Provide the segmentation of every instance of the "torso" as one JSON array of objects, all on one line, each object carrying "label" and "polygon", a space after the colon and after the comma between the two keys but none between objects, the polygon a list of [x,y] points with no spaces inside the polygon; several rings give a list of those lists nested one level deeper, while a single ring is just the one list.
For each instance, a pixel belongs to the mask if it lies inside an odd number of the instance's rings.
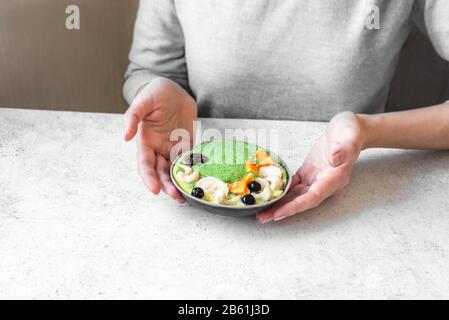
[{"label": "torso", "polygon": [[[197,99],[200,115],[214,117],[327,120],[340,111],[351,110],[355,112],[373,113],[383,111],[389,87],[401,48],[409,32],[409,19],[413,4],[412,0],[400,1],[378,0],[285,0],[281,1],[263,0],[244,1],[240,0],[177,0],[176,4],[178,16],[182,26],[186,43],[186,56],[190,86]],[[373,12],[369,10],[371,3],[380,7],[380,29],[368,29],[364,20]]]}]

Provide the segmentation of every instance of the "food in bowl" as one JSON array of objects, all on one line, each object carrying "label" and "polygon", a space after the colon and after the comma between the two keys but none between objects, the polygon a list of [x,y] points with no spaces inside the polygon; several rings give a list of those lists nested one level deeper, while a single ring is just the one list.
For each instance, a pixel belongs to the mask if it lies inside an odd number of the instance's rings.
[{"label": "food in bowl", "polygon": [[211,204],[240,207],[259,205],[268,203],[282,196],[286,190],[288,177],[286,170],[276,156],[271,154],[266,150],[256,145],[237,141],[212,141],[197,146],[179,157],[173,165],[173,176],[176,184],[186,193],[197,199]]}]

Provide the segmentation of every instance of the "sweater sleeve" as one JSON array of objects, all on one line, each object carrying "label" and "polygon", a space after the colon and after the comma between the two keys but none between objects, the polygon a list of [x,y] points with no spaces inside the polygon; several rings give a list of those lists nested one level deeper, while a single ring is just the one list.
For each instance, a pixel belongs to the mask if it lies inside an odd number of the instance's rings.
[{"label": "sweater sleeve", "polygon": [[181,26],[177,16],[174,0],[140,0],[139,8],[134,30],[134,37],[132,46],[129,56],[130,63],[125,76],[125,82],[123,92],[126,100],[130,105],[138,90],[145,84],[160,76],[168,78],[176,82],[183,87],[188,90],[187,68],[185,58],[185,51],[184,38]]},{"label": "sweater sleeve", "polygon": [[446,60],[449,61],[449,5],[447,0],[416,0],[413,14],[414,20],[420,29],[428,36],[439,55]]}]

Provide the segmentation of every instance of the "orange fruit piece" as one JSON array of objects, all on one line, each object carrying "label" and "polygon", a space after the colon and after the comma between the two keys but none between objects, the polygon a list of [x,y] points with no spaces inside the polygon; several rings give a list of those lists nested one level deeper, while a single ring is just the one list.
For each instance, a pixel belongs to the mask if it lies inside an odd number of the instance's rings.
[{"label": "orange fruit piece", "polygon": [[246,175],[245,175],[243,179],[247,185],[251,182],[254,181],[254,176],[250,173]]},{"label": "orange fruit piece", "polygon": [[247,162],[246,160],[246,168],[248,172],[253,172],[257,174],[259,173],[259,168],[256,164],[252,163],[248,160]]},{"label": "orange fruit piece", "polygon": [[260,168],[261,167],[274,165],[277,163],[270,157],[269,157],[265,159],[259,163]]},{"label": "orange fruit piece", "polygon": [[259,149],[256,153],[255,155],[257,160],[261,161],[260,162],[264,160],[270,156],[264,151],[265,150]]},{"label": "orange fruit piece", "polygon": [[242,196],[248,193],[248,189],[246,184],[244,180],[241,180],[241,181],[234,183],[230,184],[229,187],[229,191],[235,194],[242,195]]},{"label": "orange fruit piece", "polygon": [[252,174],[246,174],[240,181],[233,183],[229,185],[229,191],[232,193],[237,194],[242,196],[248,194],[249,192],[247,185],[254,180],[254,178]]}]

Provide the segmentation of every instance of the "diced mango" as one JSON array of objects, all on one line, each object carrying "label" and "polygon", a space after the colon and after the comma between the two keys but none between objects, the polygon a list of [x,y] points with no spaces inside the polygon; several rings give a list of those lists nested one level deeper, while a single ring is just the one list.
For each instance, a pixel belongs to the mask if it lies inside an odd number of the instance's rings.
[{"label": "diced mango", "polygon": [[247,186],[250,182],[254,181],[254,178],[253,174],[249,173],[250,174],[245,175],[243,179]]},{"label": "diced mango", "polygon": [[256,156],[255,154],[257,161],[258,159],[260,163],[262,161],[269,157],[268,153],[263,150],[264,149],[260,149],[256,152]]},{"label": "diced mango", "polygon": [[229,191],[232,193],[237,194],[243,196],[249,193],[248,184],[253,181],[254,181],[254,177],[251,173],[244,176],[243,179],[235,183],[230,184],[229,187]]},{"label": "diced mango", "polygon": [[270,157],[269,157],[265,159],[259,163],[259,167],[262,167],[274,165],[277,163]]},{"label": "diced mango", "polygon": [[252,162],[248,160],[246,163],[246,168],[248,172],[252,172],[258,174],[259,172],[259,166],[258,168],[257,164],[251,163]]},{"label": "diced mango", "polygon": [[244,180],[241,180],[241,181],[234,183],[230,184],[229,187],[229,191],[235,194],[241,195],[242,196],[247,194],[249,190],[248,189],[246,184]]}]

